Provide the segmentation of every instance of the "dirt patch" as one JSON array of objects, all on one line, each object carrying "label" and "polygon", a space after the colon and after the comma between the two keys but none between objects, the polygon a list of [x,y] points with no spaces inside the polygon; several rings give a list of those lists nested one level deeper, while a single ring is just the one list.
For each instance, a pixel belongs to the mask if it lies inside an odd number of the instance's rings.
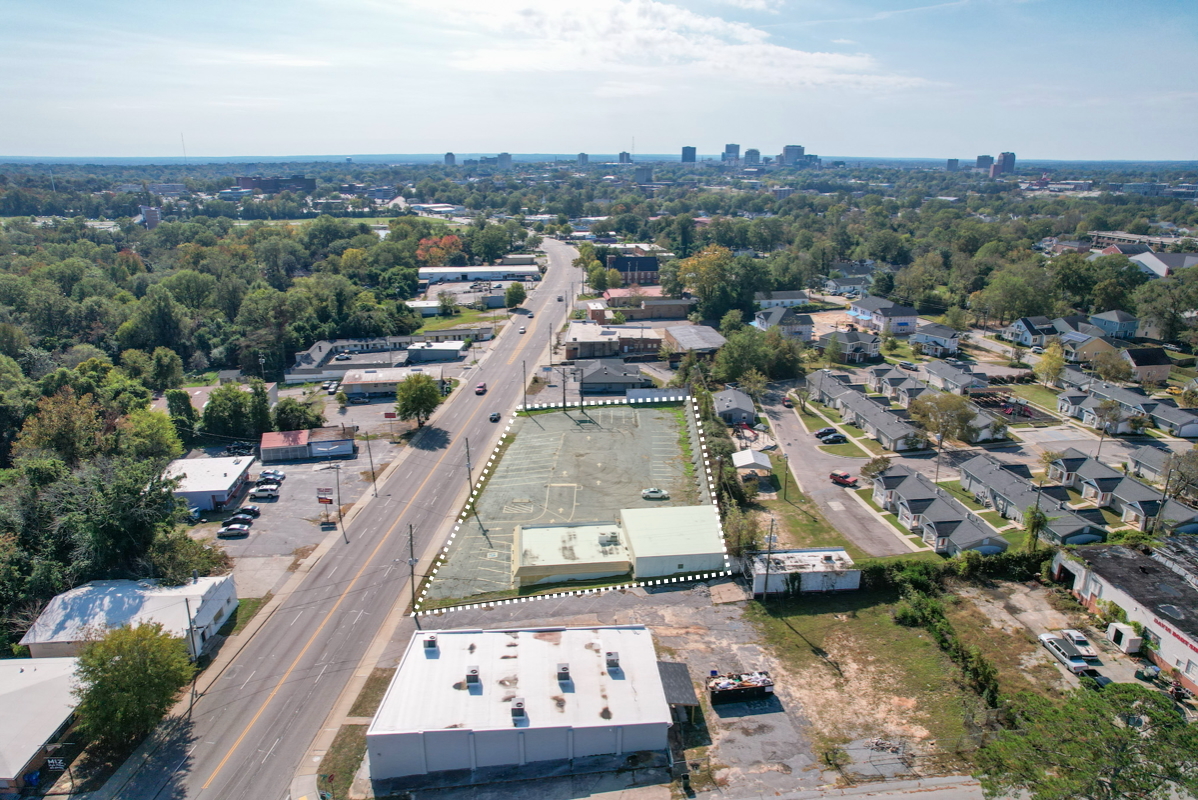
[{"label": "dirt patch", "polygon": [[317,545],[306,545],[293,551],[293,560],[287,571],[293,572],[297,570],[300,564],[315,551]]}]

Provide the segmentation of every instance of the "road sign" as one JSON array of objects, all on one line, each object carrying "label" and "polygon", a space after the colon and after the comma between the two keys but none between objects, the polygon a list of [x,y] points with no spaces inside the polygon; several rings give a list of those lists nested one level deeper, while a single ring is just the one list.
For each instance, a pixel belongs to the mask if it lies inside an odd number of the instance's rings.
[{"label": "road sign", "polygon": [[334,490],[331,488],[317,488],[317,494],[331,494]]},{"label": "road sign", "polygon": [[330,497],[318,497],[318,504],[332,504],[334,499]]},{"label": "road sign", "polygon": [[396,412],[384,412],[383,416],[386,419],[395,419],[397,416]]}]

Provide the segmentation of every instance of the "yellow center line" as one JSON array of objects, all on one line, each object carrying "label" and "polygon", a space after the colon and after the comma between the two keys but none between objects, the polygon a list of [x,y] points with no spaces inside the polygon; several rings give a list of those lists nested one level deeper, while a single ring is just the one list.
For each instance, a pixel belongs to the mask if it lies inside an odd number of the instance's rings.
[{"label": "yellow center line", "polygon": [[[346,587],[313,634],[236,740],[202,787],[202,790],[207,790],[245,738],[295,669],[366,570],[400,524],[401,514],[396,520]],[[418,496],[433,476],[436,470],[449,453],[448,448],[434,465],[424,480],[412,496]],[[466,425],[472,423],[479,410],[469,414]]]}]

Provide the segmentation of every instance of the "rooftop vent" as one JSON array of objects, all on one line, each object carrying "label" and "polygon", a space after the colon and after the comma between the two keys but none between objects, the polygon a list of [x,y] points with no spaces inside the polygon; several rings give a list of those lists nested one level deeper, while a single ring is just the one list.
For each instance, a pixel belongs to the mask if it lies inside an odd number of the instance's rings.
[{"label": "rooftop vent", "polygon": [[557,680],[560,682],[567,682],[571,680],[568,663],[559,663],[557,666]]},{"label": "rooftop vent", "polygon": [[617,669],[620,667],[619,656],[618,652],[614,651],[605,652],[606,665],[608,669]]},{"label": "rooftop vent", "polygon": [[526,714],[524,699],[522,698],[514,698],[512,702],[511,713],[513,718],[524,718]]},{"label": "rooftop vent", "polygon": [[481,681],[479,669],[477,666],[472,666],[467,668],[466,681],[467,685],[480,685]]},{"label": "rooftop vent", "polygon": [[425,649],[436,649],[438,645],[437,638],[435,634],[431,634],[424,638],[423,645]]},{"label": "rooftop vent", "polygon": [[830,555],[824,555],[822,560],[826,563],[832,563],[834,560],[834,556],[829,554]]}]

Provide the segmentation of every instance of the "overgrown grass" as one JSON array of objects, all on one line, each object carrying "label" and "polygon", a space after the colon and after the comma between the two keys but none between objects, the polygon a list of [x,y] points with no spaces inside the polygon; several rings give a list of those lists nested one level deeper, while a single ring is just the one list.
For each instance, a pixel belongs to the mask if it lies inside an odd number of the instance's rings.
[{"label": "overgrown grass", "polygon": [[506,309],[491,309],[484,311],[466,308],[461,308],[457,314],[449,317],[429,317],[418,331],[415,335],[477,324],[489,324],[496,325],[507,321],[508,313]]},{"label": "overgrown grass", "polygon": [[[965,644],[976,647],[997,668],[999,685],[1004,693],[1028,691],[1047,696],[1058,696],[1056,692],[1048,688],[1059,676],[1050,663],[1027,658],[1040,647],[1029,632],[1021,628],[1009,633],[1000,632],[973,602],[952,594],[942,596],[946,615]],[[1033,680],[1028,677],[1028,670],[1037,674],[1042,680]]]},{"label": "overgrown grass", "polygon": [[995,528],[999,528],[1004,527],[1011,523],[997,512],[992,510],[978,512],[978,516],[985,520]]},{"label": "overgrown grass", "polygon": [[238,605],[219,630],[219,635],[228,636],[236,634],[246,627],[260,609],[273,597],[268,593],[264,597],[254,598],[240,598]]},{"label": "overgrown grass", "polygon": [[844,457],[857,458],[866,458],[867,454],[856,444],[851,441],[843,444],[829,445],[819,445],[819,449],[830,454]]},{"label": "overgrown grass", "polygon": [[1039,384],[1024,384],[1010,387],[1013,394],[1039,406],[1055,415],[1057,408],[1057,393]]},{"label": "overgrown grass", "polygon": [[195,388],[208,386],[213,384],[217,379],[218,371],[210,371],[204,373],[196,374],[189,376],[183,385],[183,388]]},{"label": "overgrown grass", "polygon": [[983,510],[984,506],[976,501],[971,493],[969,493],[962,489],[959,480],[942,482],[938,485],[948,491],[958,500],[968,508],[977,511]]},{"label": "overgrown grass", "polygon": [[[778,496],[773,500],[759,499],[758,506],[774,516],[782,534],[779,538],[780,545],[787,543],[799,548],[816,547],[843,547],[854,560],[866,557],[864,553],[827,521],[816,504],[800,491],[792,480],[788,480],[784,501],[780,480]],[[770,457],[775,476],[783,476],[785,468],[785,461],[772,453]]]},{"label": "overgrown grass", "polygon": [[318,771],[319,777],[319,786],[321,790],[331,792],[334,798],[348,798],[353,779],[365,755],[367,725],[342,725],[332,744],[321,760]]},{"label": "overgrown grass", "polygon": [[370,675],[350,710],[349,716],[361,717],[374,715],[396,671],[396,668],[375,668]]}]

